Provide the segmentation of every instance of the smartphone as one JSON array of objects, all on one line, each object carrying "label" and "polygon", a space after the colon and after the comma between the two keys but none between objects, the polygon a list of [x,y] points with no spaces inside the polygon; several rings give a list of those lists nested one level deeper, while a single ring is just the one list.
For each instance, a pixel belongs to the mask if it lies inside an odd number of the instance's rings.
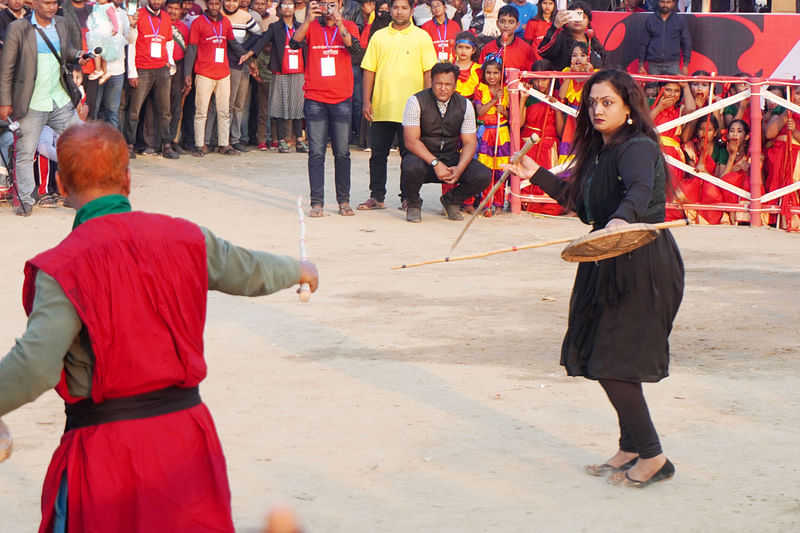
[{"label": "smartphone", "polygon": [[581,22],[583,19],[583,15],[584,15],[583,11],[579,10],[567,10],[568,16],[569,14],[568,22]]},{"label": "smartphone", "polygon": [[130,16],[134,16],[136,13],[138,9],[138,0],[126,0],[126,4],[127,14]]}]

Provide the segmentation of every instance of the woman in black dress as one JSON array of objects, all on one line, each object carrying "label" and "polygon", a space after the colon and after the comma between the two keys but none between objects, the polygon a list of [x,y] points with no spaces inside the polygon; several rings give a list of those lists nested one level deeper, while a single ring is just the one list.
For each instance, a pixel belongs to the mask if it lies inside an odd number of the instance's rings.
[{"label": "woman in black dress", "polygon": [[[675,468],[663,453],[643,395],[642,382],[656,382],[667,377],[669,356],[668,337],[682,297],[684,282],[683,264],[676,244],[668,230],[662,230],[658,238],[633,252],[614,258],[579,264],[570,303],[568,328],[562,347],[561,362],[569,375],[598,380],[618,414],[620,430],[619,449],[607,462],[586,467],[591,475],[611,474],[610,481],[617,484],[641,487],[673,477]],[[584,85],[577,123],[576,140],[574,144],[575,163],[570,180],[561,180],[528,157],[510,167],[513,172],[537,185],[595,229],[621,228],[630,223],[656,223],[665,220],[665,165],[644,94],[636,82],[625,71],[609,69],[596,72]]]}]

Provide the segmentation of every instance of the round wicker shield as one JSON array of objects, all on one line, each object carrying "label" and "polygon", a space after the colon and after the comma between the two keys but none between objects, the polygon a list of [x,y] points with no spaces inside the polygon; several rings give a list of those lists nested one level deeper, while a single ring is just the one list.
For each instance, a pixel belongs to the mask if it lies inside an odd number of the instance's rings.
[{"label": "round wicker shield", "polygon": [[561,256],[565,261],[574,262],[591,262],[616,257],[634,250],[656,239],[659,233],[659,229],[651,224],[641,223],[634,223],[618,229],[604,229],[596,231],[571,241],[567,247],[563,250]]}]

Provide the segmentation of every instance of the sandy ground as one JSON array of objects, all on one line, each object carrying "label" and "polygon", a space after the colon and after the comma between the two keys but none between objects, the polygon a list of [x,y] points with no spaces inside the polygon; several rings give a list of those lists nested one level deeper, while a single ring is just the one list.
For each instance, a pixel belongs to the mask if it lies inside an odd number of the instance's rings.
[{"label": "sandy ground", "polygon": [[[616,447],[616,418],[597,383],[566,377],[557,362],[575,266],[559,260],[560,246],[469,261],[392,272],[391,265],[444,257],[462,225],[441,217],[436,186],[424,187],[423,224],[407,224],[397,206],[399,156],[391,155],[389,209],[344,218],[335,214],[308,221],[308,252],[321,271],[321,289],[304,305],[291,290],[255,300],[210,294],[205,341],[210,373],[201,391],[215,418],[228,460],[234,518],[239,532],[257,532],[270,505],[286,501],[299,511],[309,533],[331,532],[728,531],[800,531],[800,469],[796,461],[800,430],[800,383],[797,377],[800,237],[772,229],[700,227],[673,230],[687,266],[685,298],[673,332],[671,377],[645,389],[666,452],[677,467],[676,479],[641,491],[617,488],[583,473],[582,465],[604,461]],[[187,217],[242,245],[294,256],[298,252],[296,198],[307,194],[306,159],[301,154],[251,153],[235,159],[217,155],[173,161],[140,158],[133,163],[135,208]],[[15,434],[15,454],[0,466],[0,532],[35,532],[39,517],[39,493],[46,466],[63,428],[62,406],[51,391],[33,403],[3,417]],[[32,218],[22,219],[1,208],[3,236],[0,291],[1,342],[10,347],[26,325],[20,299],[23,261],[59,241],[70,229],[73,213],[68,209],[38,210]],[[577,220],[505,215],[476,221],[457,251],[464,254],[584,234],[586,230]],[[353,204],[367,198],[367,153],[353,153]],[[333,180],[329,176],[328,209],[334,214]]]}]

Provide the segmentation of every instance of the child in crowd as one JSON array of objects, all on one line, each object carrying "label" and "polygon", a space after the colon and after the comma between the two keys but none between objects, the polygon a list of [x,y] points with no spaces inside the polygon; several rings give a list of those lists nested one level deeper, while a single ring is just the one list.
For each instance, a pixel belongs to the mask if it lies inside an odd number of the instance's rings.
[{"label": "child in crowd", "polygon": [[421,25],[421,29],[425,30],[431,37],[439,61],[448,61],[452,62],[454,58],[454,43],[461,27],[453,21],[447,18],[444,0],[431,0],[429,3],[433,18]]},{"label": "child in crowd", "polygon": [[[503,62],[497,53],[487,57],[482,66],[482,81],[475,90],[474,101],[478,126],[477,135],[478,139],[477,160],[492,170],[492,187],[503,174],[503,165],[508,163],[511,148],[508,121],[509,94],[503,83]],[[491,204],[487,206],[483,214],[488,217],[504,207],[505,199],[504,191],[502,187],[496,192]],[[488,194],[491,185],[483,194]],[[469,213],[474,210],[464,209]]]},{"label": "child in crowd", "polygon": [[[593,67],[589,60],[589,49],[586,43],[577,41],[573,45],[571,51],[570,67],[563,68],[563,72],[585,73],[593,71]],[[587,78],[563,79],[559,92],[559,97],[562,102],[577,110],[580,105],[582,88]],[[575,132],[576,124],[575,118],[567,115],[559,149],[559,162],[563,163],[569,159]]]},{"label": "child in crowd", "polygon": [[[713,96],[711,93],[711,84],[706,81],[690,81],[689,86],[695,105],[695,109],[699,109],[709,104]],[[698,121],[704,119],[699,119],[686,123],[681,134],[683,143],[694,137]],[[719,110],[715,110],[713,115],[720,126],[725,125],[722,116]],[[707,77],[711,75],[706,71],[700,70],[691,74],[694,77],[700,76]]]},{"label": "child in crowd", "polygon": [[[709,116],[707,120],[701,120],[697,128],[695,136],[683,146],[687,164],[691,166],[698,172],[716,176],[717,166],[722,159],[724,150],[718,141],[719,125],[713,116]],[[688,204],[701,203],[703,189],[713,185],[698,177],[686,173],[680,183],[678,191],[681,201]],[[704,210],[699,211],[692,209],[685,209],[685,216],[691,223],[710,224],[709,213],[711,213],[711,219],[715,218],[712,212]]]},{"label": "child in crowd", "polygon": [[[663,82],[651,110],[651,116],[656,127],[676,119],[684,114],[695,111],[694,100],[687,83],[669,82]],[[660,133],[661,144],[663,153],[685,163],[685,158],[681,143],[681,127],[677,126]],[[683,195],[683,187],[684,173],[672,165],[668,165],[671,187],[680,201],[686,201]],[[666,208],[666,220],[677,220],[684,217],[683,211],[679,209]]]},{"label": "child in crowd", "polygon": [[514,68],[522,70],[528,70],[534,61],[534,53],[530,46],[522,39],[516,37],[515,33],[519,27],[519,15],[517,9],[511,5],[504,5],[498,12],[497,26],[500,32],[500,36],[486,44],[481,51],[480,59],[482,63],[489,55],[498,54],[503,62],[504,68]]},{"label": "child in crowd", "polygon": [[460,70],[459,76],[457,80],[456,91],[469,100],[472,100],[475,90],[480,82],[480,74],[481,66],[473,61],[472,59],[477,51],[477,41],[474,35],[469,32],[461,32],[456,36],[455,45],[455,64]]},{"label": "child in crowd", "polygon": [[542,59],[538,52],[538,48],[547,31],[552,25],[555,20],[557,9],[555,0],[540,0],[538,12],[532,19],[528,21],[525,28],[524,39],[531,45],[533,52],[534,60],[538,60]]},{"label": "child in crowd", "polygon": [[[524,142],[533,134],[539,136],[539,140],[526,154],[539,164],[545,168],[552,168],[558,163],[558,148],[559,140],[564,128],[564,114],[546,103],[523,93],[521,107],[524,118],[524,124],[522,130],[522,141]],[[522,201],[522,208],[530,212],[535,212],[553,215],[561,214],[562,210],[558,204],[548,204]],[[532,85],[534,89],[546,95],[550,95],[554,80],[547,78],[534,78]],[[521,195],[545,195],[544,191],[535,185],[531,184],[521,189]],[[552,64],[547,60],[540,60],[533,64],[532,71],[552,71]],[[555,101],[554,97],[550,96],[550,101]]]},{"label": "child in crowd", "polygon": [[[735,119],[728,127],[726,150],[721,152],[717,167],[716,174],[724,181],[749,192],[750,186],[749,171],[750,167],[749,148],[749,125],[741,119]],[[701,195],[701,203],[708,204],[724,203],[733,204],[739,203],[741,197],[733,193],[705,182]],[[706,212],[701,214],[703,221],[713,224],[728,223],[734,224],[741,221],[749,221],[749,214],[716,210]]]},{"label": "child in crowd", "polygon": [[[749,105],[750,99],[747,98],[738,103],[727,106],[723,109],[723,116],[725,128],[735,119],[739,119],[744,120],[750,127],[750,116]],[[736,95],[749,89],[749,84],[745,82],[737,82],[730,85],[728,96]],[[735,77],[750,78],[748,73],[738,72]]]},{"label": "child in crowd", "polygon": [[[781,106],[776,106],[771,113],[765,129],[765,137],[771,141],[772,145],[766,153],[765,167],[767,171],[766,184],[766,190],[771,191],[790,185],[800,180],[800,131],[797,126],[800,122],[800,115]],[[795,191],[782,197],[779,202],[783,209],[781,215],[783,219],[783,226],[792,231],[800,231],[800,215],[790,213],[790,208],[800,206],[800,192]],[[791,102],[800,106],[800,86],[794,86],[791,90]],[[777,222],[773,216],[771,222]],[[781,93],[786,89],[781,88]]]},{"label": "child in crowd", "polygon": [[110,77],[106,67],[107,61],[113,61],[117,59],[116,51],[117,47],[114,41],[120,30],[115,7],[109,0],[97,0],[87,20],[88,31],[86,37],[87,45],[90,51],[94,51],[99,46],[102,50],[101,54],[94,54],[94,71],[88,76],[90,80],[99,80],[99,84],[104,84]]}]

